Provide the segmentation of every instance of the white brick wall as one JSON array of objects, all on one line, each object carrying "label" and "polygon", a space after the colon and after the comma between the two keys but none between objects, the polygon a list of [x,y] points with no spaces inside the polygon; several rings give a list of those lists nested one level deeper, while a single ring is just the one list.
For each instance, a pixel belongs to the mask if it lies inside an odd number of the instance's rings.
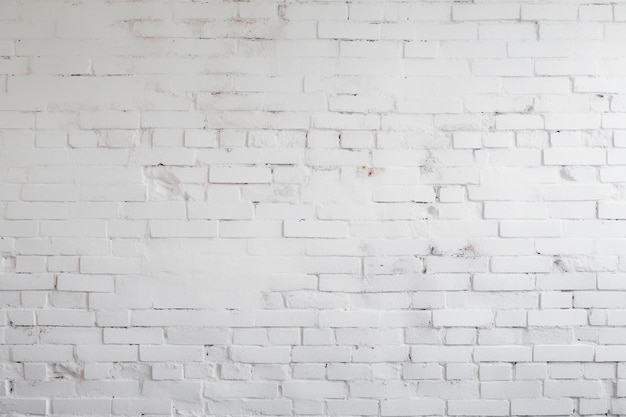
[{"label": "white brick wall", "polygon": [[53,416],[569,416],[626,415],[626,83],[626,6],[607,1],[452,1],[208,0],[0,0],[0,342],[0,416],[48,415]]}]

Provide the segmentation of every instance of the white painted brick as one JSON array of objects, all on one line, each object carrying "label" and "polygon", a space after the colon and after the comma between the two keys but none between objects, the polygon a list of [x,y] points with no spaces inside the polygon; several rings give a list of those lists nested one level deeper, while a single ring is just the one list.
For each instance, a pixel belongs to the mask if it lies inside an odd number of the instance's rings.
[{"label": "white painted brick", "polygon": [[402,374],[404,378],[409,380],[413,379],[422,380],[432,379],[437,380],[442,379],[443,375],[443,367],[438,364],[404,364],[403,367]]},{"label": "white painted brick", "polygon": [[451,415],[461,415],[465,416],[467,415],[474,416],[478,415],[483,416],[504,416],[509,415],[509,402],[501,400],[450,400],[448,403],[448,413]]},{"label": "white painted brick", "polygon": [[373,311],[322,311],[319,315],[319,321],[320,327],[360,327],[367,324],[368,326],[377,325],[380,319],[378,313]]},{"label": "white painted brick", "polygon": [[579,8],[579,19],[583,21],[609,21],[613,20],[613,8],[609,5],[580,5]]},{"label": "white painted brick", "polygon": [[327,374],[326,375],[329,380],[353,380],[366,379],[372,375],[372,371],[367,364],[345,364],[331,363],[326,366],[327,370]]},{"label": "white painted brick", "polygon": [[479,347],[475,347],[473,356],[475,361],[484,362],[524,362],[532,360],[532,351],[529,347],[515,346],[483,346]]},{"label": "white painted brick", "polygon": [[169,346],[147,345],[141,345],[139,348],[139,356],[141,361],[154,362],[168,362],[175,361],[198,362],[203,360],[204,354],[202,346]]},{"label": "white painted brick", "polygon": [[553,40],[554,39],[582,39],[586,40],[603,39],[603,26],[599,23],[576,23],[576,24],[566,23],[545,23],[539,25],[539,35],[541,39]]},{"label": "white painted brick", "polygon": [[432,346],[416,346],[411,349],[411,357],[414,362],[471,362],[472,348],[464,346],[444,346],[440,347]]},{"label": "white painted brick", "polygon": [[76,345],[76,355],[79,360],[90,362],[135,362],[139,360],[137,346],[113,346],[91,345]]},{"label": "white painted brick", "polygon": [[374,400],[332,400],[327,402],[328,412],[331,415],[343,415],[352,413],[356,413],[360,415],[377,415],[379,407],[378,405],[378,401]]},{"label": "white painted brick", "polygon": [[590,379],[612,379],[615,375],[616,368],[615,364],[607,363],[584,363],[583,366],[583,372],[584,376]]},{"label": "white painted brick", "polygon": [[547,381],[545,387],[545,394],[551,396],[563,396],[586,397],[596,398],[601,396],[602,386],[596,381]]},{"label": "white painted brick", "polygon": [[125,203],[123,206],[123,210],[125,218],[130,219],[175,219],[184,217],[185,213],[185,209],[184,204],[178,203]]},{"label": "white painted brick", "polygon": [[160,415],[165,415],[172,412],[172,400],[168,398],[134,398],[130,399],[124,398],[115,398],[112,402],[112,406],[113,414],[118,415],[136,414],[137,413],[147,415],[151,414]]},{"label": "white painted brick", "polygon": [[378,363],[401,362],[409,360],[409,347],[393,346],[388,347],[386,346],[380,346],[378,347],[364,347],[366,348],[359,347],[353,352],[352,359],[355,362]]},{"label": "white painted brick", "polygon": [[573,408],[572,400],[566,399],[551,399],[537,398],[535,399],[515,399],[511,401],[511,413],[517,415],[566,415],[572,412]]},{"label": "white painted brick", "polygon": [[537,3],[333,3],[264,1],[214,4],[178,0],[146,6],[140,2],[83,2],[79,5],[9,0],[0,3],[0,167],[0,315],[5,389],[0,415],[169,415],[173,413],[227,415],[597,415],[624,414],[624,356],[624,232],[621,184],[626,181],[623,57],[625,6],[609,4]]},{"label": "white painted brick", "polygon": [[46,363],[24,363],[24,375],[25,379],[32,380],[46,380],[48,376],[48,371]]},{"label": "white painted brick", "polygon": [[78,291],[101,292],[114,292],[114,287],[113,278],[106,275],[91,275],[93,276],[86,275],[60,274],[57,278],[57,288],[62,291]]},{"label": "white painted brick", "polygon": [[407,398],[411,396],[411,392],[415,393],[415,387],[414,383],[406,383],[399,381],[382,382],[374,381],[357,381],[349,383],[350,391],[354,397],[367,398],[378,398],[377,392],[383,395],[387,398]]},{"label": "white painted brick", "polygon": [[527,322],[526,317],[526,311],[500,311],[496,313],[496,325],[504,327],[525,327]]},{"label": "white painted brick", "polygon": [[[544,163],[547,165],[602,165],[606,163],[605,151],[602,149],[573,149],[553,148],[544,150]],[[548,123],[546,121],[546,127],[548,127]]]},{"label": "white painted brick", "polygon": [[[95,344],[102,343],[102,335],[101,330],[96,328],[64,327],[52,327],[46,328],[41,332],[40,339],[42,342],[54,344],[66,344],[87,343],[91,343]],[[7,338],[12,335],[7,333]]]},{"label": "white painted brick", "polygon": [[579,273],[575,274],[565,274],[543,275],[537,275],[537,288],[544,290],[567,290],[594,289],[596,285],[596,280],[594,274],[584,273]]},{"label": "white painted brick", "polygon": [[153,111],[148,111],[141,114],[141,127],[148,128],[203,128],[205,122],[204,115],[198,112]]},{"label": "white painted brick", "polygon": [[542,389],[541,384],[535,381],[516,381],[512,382],[486,382],[481,385],[482,397],[493,399],[508,398],[512,397],[515,398],[535,398],[540,395]]},{"label": "white painted brick", "polygon": [[405,399],[400,400],[387,400],[381,402],[381,415],[386,416],[403,416],[426,415],[434,415],[443,413],[444,407],[444,402],[437,399]]},{"label": "white painted brick", "polygon": [[[578,379],[582,375],[582,371],[581,367],[579,363],[554,363],[550,365],[549,374],[551,378],[562,380],[569,380]],[[554,386],[550,389],[554,391]]]},{"label": "white painted brick", "polygon": [[113,128],[134,129],[139,128],[139,112],[81,112],[79,116],[79,126],[84,129],[102,129]]},{"label": "white painted brick", "polygon": [[140,269],[140,264],[139,259],[128,258],[100,257],[81,257],[80,262],[80,273],[97,274],[130,274],[139,273]]},{"label": "white painted brick", "polygon": [[228,335],[226,331],[220,329],[200,328],[181,328],[175,327],[167,329],[167,338],[168,344],[185,345],[202,344],[207,345],[219,344],[217,345],[227,344],[228,339]]},{"label": "white painted brick", "polygon": [[[8,319],[9,324],[13,324],[15,326],[34,326],[36,323],[36,319],[35,312],[31,310],[13,310],[8,313]],[[2,315],[3,321],[6,321],[7,315]]]},{"label": "white painted brick", "polygon": [[269,168],[259,167],[211,167],[209,175],[209,179],[213,183],[267,183],[271,182],[271,171]]},{"label": "white painted brick", "polygon": [[528,324],[531,326],[581,326],[587,324],[587,315],[585,310],[537,310],[537,311],[528,311]]},{"label": "white painted brick", "polygon": [[437,327],[452,327],[457,326],[462,327],[487,326],[491,324],[493,320],[492,312],[485,310],[477,310],[473,311],[463,310],[456,311],[450,310],[435,310],[433,313],[433,325]]},{"label": "white painted brick", "polygon": [[[565,59],[560,58],[558,59],[540,59],[535,62],[535,70],[538,75],[565,75],[569,74],[584,75],[591,75],[597,73],[597,65],[587,60]],[[595,126],[598,122],[598,115],[590,114],[580,113],[581,120],[577,122],[573,115],[563,114],[550,114],[546,115],[550,122],[552,128],[560,127],[566,130],[573,129],[566,123],[570,122],[583,128],[587,126]],[[582,101],[582,105],[571,108],[571,110],[584,110],[589,107],[589,102]],[[571,106],[574,102],[570,102],[568,107],[550,107],[550,110],[556,110],[560,111]]]},{"label": "white painted brick", "polygon": [[517,20],[520,16],[520,9],[519,5],[513,4],[504,4],[500,5],[457,5],[453,6],[452,11],[453,20],[465,21],[470,20]]},{"label": "white painted brick", "polygon": [[48,401],[45,399],[21,399],[5,398],[0,401],[0,410],[6,413],[24,413],[36,415],[46,415],[48,408]]},{"label": "white painted brick", "polygon": [[573,5],[564,5],[551,4],[547,5],[522,5],[522,20],[575,20],[578,13],[577,7]]},{"label": "white painted brick", "polygon": [[476,342],[476,333],[475,329],[469,328],[457,328],[455,329],[450,329],[446,331],[444,340],[447,345],[465,345],[472,344]]},{"label": "white painted brick", "polygon": [[594,348],[590,345],[579,345],[575,346],[567,345],[534,345],[533,360],[541,362],[583,362],[592,361],[594,357]]},{"label": "white painted brick", "polygon": [[547,368],[546,364],[536,363],[524,363],[515,365],[515,379],[522,380],[545,379],[547,376]]},{"label": "white painted brick", "polygon": [[530,256],[506,257],[494,257],[491,261],[491,271],[497,273],[547,273],[552,271],[553,261],[551,257]]},{"label": "white painted brick", "polygon": [[598,217],[602,219],[621,219],[625,218],[626,214],[626,206],[622,203],[618,202],[606,201],[602,201],[598,203]]},{"label": "white painted brick", "polygon": [[188,203],[188,215],[190,219],[224,219],[228,220],[233,219],[252,219],[254,212],[254,207],[251,203],[245,202],[239,203]]},{"label": "white painted brick", "polygon": [[536,115],[523,115],[513,114],[511,115],[498,115],[496,118],[496,129],[501,130],[513,130],[536,129],[542,129],[544,126],[544,122],[542,118]]},{"label": "white painted brick", "polygon": [[31,346],[25,345],[21,346],[17,345],[11,348],[11,357],[14,361],[25,362],[39,362],[58,361],[60,362],[73,360],[74,355],[73,354],[74,348],[71,346],[37,345]]},{"label": "white painted brick", "polygon": [[157,344],[163,342],[163,333],[161,329],[143,328],[118,329],[112,328],[106,328],[103,333],[104,343],[111,344]]},{"label": "white painted brick", "polygon": [[533,276],[524,274],[475,274],[473,278],[473,289],[479,291],[521,291],[534,289],[534,283],[535,281]]},{"label": "white painted brick", "polygon": [[201,238],[216,237],[218,234],[218,225],[217,221],[188,221],[166,220],[155,220],[150,222],[150,235],[155,238],[168,238],[177,237],[194,238],[192,237]]},{"label": "white painted brick", "polygon": [[82,415],[93,415],[111,413],[112,401],[111,399],[59,399],[61,398],[52,400],[52,412],[60,414],[74,414],[79,413]]},{"label": "white painted brick", "polygon": [[218,142],[217,135],[215,131],[207,130],[186,130],[184,134],[184,143],[185,147],[200,148],[212,148],[217,147]]},{"label": "white painted brick", "polygon": [[288,363],[290,359],[291,355],[290,349],[287,347],[267,347],[237,346],[231,348],[230,353],[231,358],[237,362],[250,363]]},{"label": "white painted brick", "polygon": [[75,387],[74,382],[58,380],[56,381],[44,381],[36,382],[16,381],[14,387],[15,394],[20,397],[38,397],[47,395],[52,396],[67,397],[73,395],[75,391]]},{"label": "white painted brick", "polygon": [[580,399],[579,407],[579,411],[582,415],[599,414],[608,413],[610,408],[609,400],[605,399]]},{"label": "white painted brick", "polygon": [[93,326],[95,322],[95,317],[94,312],[77,310],[64,310],[58,309],[56,310],[41,310],[37,312],[37,321],[39,325],[46,326],[76,326],[80,327],[85,326]]},{"label": "white painted brick", "polygon": [[129,311],[124,310],[122,311],[101,311],[97,312],[96,317],[96,321],[99,327],[103,327],[107,326],[116,327],[125,327],[129,325],[130,320],[130,316]]},{"label": "white painted brick", "polygon": [[626,284],[625,278],[623,274],[614,274],[605,273],[597,275],[597,283],[598,289],[605,290],[618,290],[623,289]]},{"label": "white painted brick", "polygon": [[293,4],[285,8],[285,17],[290,20],[315,20],[322,19],[343,20],[348,18],[348,9],[347,5],[323,4]]},{"label": "white painted brick", "polygon": [[477,367],[472,364],[446,364],[446,380],[456,380],[471,379],[477,377]]},{"label": "white painted brick", "polygon": [[558,308],[571,308],[573,304],[572,295],[567,293],[553,292],[548,292],[540,294],[540,304],[541,308],[545,309]]},{"label": "white painted brick", "polygon": [[480,380],[490,381],[507,380],[511,380],[512,372],[512,366],[509,364],[490,364],[481,364],[479,370]]},{"label": "white painted brick", "polygon": [[293,369],[293,377],[295,378],[309,380],[320,380],[324,379],[325,371],[325,365],[319,364],[296,364]]},{"label": "white painted brick", "polygon": [[604,361],[612,362],[616,362],[623,361],[623,359],[626,355],[626,349],[623,348],[623,346],[596,346],[596,352],[595,361],[600,362],[606,362]]},{"label": "white painted brick", "polygon": [[291,381],[287,381],[282,384],[283,395],[288,398],[298,399],[317,398],[343,398],[346,393],[346,388],[345,384],[341,382],[323,381],[302,381],[295,380]]},{"label": "white painted brick", "polygon": [[613,9],[614,9],[614,17],[616,21],[622,21],[626,20],[626,8],[623,7],[625,6],[619,5],[615,5]]},{"label": "white painted brick", "polygon": [[478,383],[467,381],[460,382],[456,381],[447,381],[443,382],[433,381],[425,381],[420,384],[417,393],[428,396],[438,396],[443,399],[466,398],[478,398]]},{"label": "white painted brick", "polygon": [[332,222],[328,221],[324,222],[312,221],[285,221],[284,228],[285,237],[319,238],[339,238],[346,237],[348,230],[346,222]]}]

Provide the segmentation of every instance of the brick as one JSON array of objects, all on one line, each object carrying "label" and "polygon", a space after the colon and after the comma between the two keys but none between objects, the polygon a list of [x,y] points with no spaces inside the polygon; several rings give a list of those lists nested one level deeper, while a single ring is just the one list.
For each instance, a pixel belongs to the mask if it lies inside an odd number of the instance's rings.
[{"label": "brick", "polygon": [[52,408],[53,412],[61,414],[65,413],[70,414],[79,413],[82,415],[95,415],[105,413],[110,413],[112,405],[112,399],[59,399],[61,398],[52,400]]},{"label": "brick", "polygon": [[149,414],[165,415],[172,412],[172,400],[168,398],[159,397],[161,398],[134,398],[130,399],[122,398],[115,398],[112,402],[112,406],[113,414],[120,415],[134,414],[137,413],[144,414],[151,413]]},{"label": "brick", "polygon": [[141,361],[152,362],[161,362],[182,361],[195,362],[202,361],[204,356],[203,348],[200,346],[169,346],[147,345],[141,345],[139,351],[139,357]]},{"label": "brick", "polygon": [[69,361],[73,360],[73,346],[67,346],[42,345],[28,346],[26,345],[22,346],[16,345],[11,348],[11,358],[15,361],[26,362]]},{"label": "brick", "polygon": [[623,361],[626,356],[626,349],[622,346],[596,346],[596,351],[595,362],[618,362]]},{"label": "brick", "polygon": [[134,129],[139,128],[139,124],[140,116],[138,112],[81,112],[79,115],[79,126],[84,129],[108,129],[112,128],[119,129]]},{"label": "brick", "polygon": [[554,399],[536,398],[534,399],[513,399],[511,402],[511,413],[517,415],[534,415],[532,416],[541,415],[566,415],[572,412],[573,408],[572,399]]},{"label": "brick", "polygon": [[434,347],[426,346],[416,346],[411,349],[411,357],[413,361],[418,362],[471,362],[472,351],[471,347],[459,346],[460,347],[452,346]]},{"label": "brick", "polygon": [[455,311],[451,310],[437,310],[433,312],[433,325],[437,327],[452,327],[457,326],[462,327],[487,326],[491,324],[493,319],[491,311],[481,310],[470,311],[464,310]]},{"label": "brick", "polygon": [[346,388],[345,384],[341,382],[321,381],[287,381],[282,384],[283,395],[288,398],[298,399],[315,398],[343,398],[346,392]]},{"label": "brick", "polygon": [[155,238],[170,238],[174,237],[189,238],[200,238],[217,237],[218,233],[218,225],[217,221],[187,221],[165,220],[155,220],[150,222],[150,235]]},{"label": "brick", "polygon": [[526,256],[508,257],[505,256],[501,257],[493,257],[491,263],[491,268],[492,272],[501,273],[531,273],[535,272],[540,273],[547,273],[552,271],[553,261],[551,257],[531,256]]},{"label": "brick", "polygon": [[509,402],[500,400],[450,400],[448,403],[448,413],[451,415],[474,416],[480,415],[481,416],[504,416],[509,415]]},{"label": "brick", "polygon": [[80,264],[80,269],[81,273],[110,274],[129,274],[138,273],[140,270],[140,264],[139,259],[128,258],[100,257],[81,257]]},{"label": "brick", "polygon": [[530,347],[514,346],[480,346],[474,348],[474,354],[473,356],[475,361],[484,362],[524,362],[532,360],[532,350]]},{"label": "brick", "polygon": [[211,167],[209,177],[210,182],[215,183],[267,183],[271,182],[271,171],[269,168],[257,167]]},{"label": "brick", "polygon": [[232,359],[238,362],[249,363],[285,363],[289,362],[290,356],[290,349],[287,347],[250,347],[252,346],[245,347],[233,347],[230,354]]},{"label": "brick", "polygon": [[524,5],[522,8],[522,20],[575,20],[578,12],[576,5],[561,5],[551,4],[549,5]]},{"label": "brick", "polygon": [[410,400],[388,400],[381,402],[381,415],[386,416],[402,416],[425,415],[434,415],[444,413],[444,402],[437,399],[412,399]]},{"label": "brick", "polygon": [[[601,149],[574,149],[570,148],[566,149],[557,149],[553,148],[544,150],[544,163],[547,165],[602,165],[606,163],[605,151]],[[545,127],[548,127],[547,122]]]},{"label": "brick", "polygon": [[126,329],[106,328],[103,333],[104,343],[109,344],[157,344],[163,342],[163,333],[161,329],[143,328],[131,329]]},{"label": "brick", "polygon": [[582,310],[543,310],[539,311],[529,311],[528,316],[528,324],[531,326],[581,326],[587,324],[587,316],[586,311]]},{"label": "brick", "polygon": [[454,5],[452,11],[453,20],[465,21],[472,20],[517,20],[520,16],[520,9],[519,5],[511,4],[503,4],[501,5]]},{"label": "brick", "polygon": [[39,325],[48,326],[93,326],[95,322],[95,317],[94,312],[77,310],[64,310],[59,309],[55,310],[41,310],[37,312],[37,321]]},{"label": "brick", "polygon": [[213,415],[444,415],[513,416],[626,414],[625,359],[624,208],[620,191],[626,179],[626,133],[623,41],[626,37],[626,6],[614,4],[471,2],[224,2],[217,4],[176,0],[146,6],[140,2],[26,2],[0,1],[0,268],[0,334],[5,394],[0,401],[0,415],[160,415],[209,413]]},{"label": "brick", "polygon": [[138,359],[138,350],[137,346],[119,346],[81,345],[76,345],[76,354],[78,359],[83,361],[92,362],[136,362]]},{"label": "brick", "polygon": [[286,221],[284,228],[285,237],[307,237],[330,238],[339,238],[347,236],[347,225],[343,222],[326,222],[304,221],[295,222],[293,221]]}]

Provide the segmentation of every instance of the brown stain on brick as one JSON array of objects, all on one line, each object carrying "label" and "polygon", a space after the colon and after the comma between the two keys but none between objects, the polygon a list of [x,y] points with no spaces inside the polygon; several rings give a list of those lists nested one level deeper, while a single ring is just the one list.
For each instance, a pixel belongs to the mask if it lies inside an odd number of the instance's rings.
[{"label": "brown stain on brick", "polygon": [[386,170],[383,168],[377,168],[364,166],[360,166],[359,168],[359,172],[360,176],[368,177],[369,178],[380,175]]}]

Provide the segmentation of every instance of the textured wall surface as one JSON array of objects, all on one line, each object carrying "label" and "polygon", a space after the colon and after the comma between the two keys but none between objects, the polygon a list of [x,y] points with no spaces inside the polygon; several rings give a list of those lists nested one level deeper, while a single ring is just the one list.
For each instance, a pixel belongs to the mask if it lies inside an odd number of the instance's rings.
[{"label": "textured wall surface", "polygon": [[626,5],[575,3],[377,1],[1,0],[0,5],[0,338],[0,415],[114,416],[453,416],[626,415],[626,95]]}]

